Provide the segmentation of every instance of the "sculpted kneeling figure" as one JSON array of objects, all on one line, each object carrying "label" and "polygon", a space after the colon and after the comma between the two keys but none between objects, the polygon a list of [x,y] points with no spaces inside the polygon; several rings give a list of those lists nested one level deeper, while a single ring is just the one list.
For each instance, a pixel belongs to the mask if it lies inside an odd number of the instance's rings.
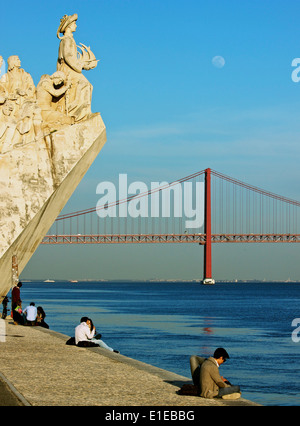
[{"label": "sculpted kneeling figure", "polygon": [[42,76],[37,88],[37,101],[40,108],[44,124],[50,128],[50,130],[55,130],[59,127],[66,124],[73,124],[75,120],[74,117],[68,116],[64,111],[66,110],[65,106],[66,100],[66,94],[71,85],[66,79],[65,74],[61,71],[57,71],[50,76],[46,74]]}]

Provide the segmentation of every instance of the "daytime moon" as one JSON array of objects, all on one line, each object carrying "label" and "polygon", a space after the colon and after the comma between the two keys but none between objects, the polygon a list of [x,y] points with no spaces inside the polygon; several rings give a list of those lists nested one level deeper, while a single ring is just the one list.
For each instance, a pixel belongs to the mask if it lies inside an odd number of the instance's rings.
[{"label": "daytime moon", "polygon": [[212,64],[217,68],[223,68],[225,64],[225,59],[221,56],[214,56],[212,60]]}]

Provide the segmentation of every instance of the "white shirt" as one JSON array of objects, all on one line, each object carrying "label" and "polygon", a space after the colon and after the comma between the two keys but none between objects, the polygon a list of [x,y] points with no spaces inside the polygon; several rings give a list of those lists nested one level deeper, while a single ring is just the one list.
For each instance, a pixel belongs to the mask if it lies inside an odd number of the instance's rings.
[{"label": "white shirt", "polygon": [[35,321],[37,316],[37,308],[34,306],[27,306],[23,312],[24,313],[26,313],[26,319],[29,321]]},{"label": "white shirt", "polygon": [[94,329],[91,331],[89,327],[86,323],[87,322],[83,322],[75,328],[75,341],[76,345],[81,341],[86,341],[93,338],[95,333],[95,329]]},{"label": "white shirt", "polygon": [[218,367],[219,369],[219,365],[216,359],[214,357],[214,360],[216,364]]}]

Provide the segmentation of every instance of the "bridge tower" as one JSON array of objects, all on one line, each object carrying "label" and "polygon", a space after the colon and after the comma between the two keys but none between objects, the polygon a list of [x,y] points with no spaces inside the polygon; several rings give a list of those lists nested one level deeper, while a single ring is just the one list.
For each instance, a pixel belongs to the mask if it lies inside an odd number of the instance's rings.
[{"label": "bridge tower", "polygon": [[209,168],[205,170],[205,229],[205,233],[204,258],[204,274],[202,283],[207,285],[211,285],[215,284],[215,280],[212,277],[212,253],[211,230],[211,169]]}]

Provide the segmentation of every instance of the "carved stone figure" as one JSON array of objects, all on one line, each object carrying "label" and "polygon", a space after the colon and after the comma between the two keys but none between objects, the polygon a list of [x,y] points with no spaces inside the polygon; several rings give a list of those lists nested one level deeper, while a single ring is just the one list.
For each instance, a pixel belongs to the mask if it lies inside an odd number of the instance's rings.
[{"label": "carved stone figure", "polygon": [[43,139],[42,124],[41,110],[38,106],[37,102],[29,100],[24,103],[21,108],[19,118],[13,138],[13,144],[14,146],[27,143],[36,140]]},{"label": "carved stone figure", "polygon": [[5,71],[5,66],[4,61],[2,56],[0,56],[0,78],[4,75]]},{"label": "carved stone figure", "polygon": [[5,87],[4,85],[0,83],[0,106],[4,104],[8,96],[7,97],[7,92]]},{"label": "carved stone figure", "polygon": [[14,111],[16,114],[24,102],[28,100],[35,100],[35,87],[32,78],[29,73],[25,72],[21,67],[21,62],[18,56],[14,55],[9,57],[7,61],[8,67],[7,73],[2,76],[0,83],[4,86],[6,90],[8,95],[8,99],[14,101],[18,107]]},{"label": "carved stone figure", "polygon": [[[0,106],[4,104],[5,100],[7,99],[7,92],[4,85],[2,84],[0,84]],[[0,79],[2,74],[3,61],[3,58],[4,57],[0,56]]]},{"label": "carved stone figure", "polygon": [[13,111],[14,113],[14,103],[11,101],[6,101],[3,106],[0,115],[0,153],[5,152],[12,146],[12,141],[15,130],[16,129],[17,121],[14,116]]},{"label": "carved stone figure", "polygon": [[[92,86],[82,73],[83,69],[87,70],[95,68],[98,62],[89,47],[82,44],[79,48],[82,53],[78,52],[77,46],[72,34],[76,31],[78,15],[75,14],[70,16],[66,15],[62,18],[57,32],[57,36],[60,40],[57,66],[57,70],[64,72],[72,85],[71,89],[68,92],[66,106],[66,110],[67,114],[75,117],[75,121],[80,121],[90,116],[91,112]],[[60,34],[64,34],[61,38]]]},{"label": "carved stone figure", "polygon": [[66,79],[65,74],[61,71],[57,71],[50,76],[46,74],[42,76],[37,87],[37,101],[41,111],[42,118],[44,122],[44,127],[48,127],[50,131],[56,130],[63,125],[68,124],[73,124],[75,120],[74,117],[68,116],[65,112],[61,112],[61,110],[66,111],[66,94],[71,85]]}]

